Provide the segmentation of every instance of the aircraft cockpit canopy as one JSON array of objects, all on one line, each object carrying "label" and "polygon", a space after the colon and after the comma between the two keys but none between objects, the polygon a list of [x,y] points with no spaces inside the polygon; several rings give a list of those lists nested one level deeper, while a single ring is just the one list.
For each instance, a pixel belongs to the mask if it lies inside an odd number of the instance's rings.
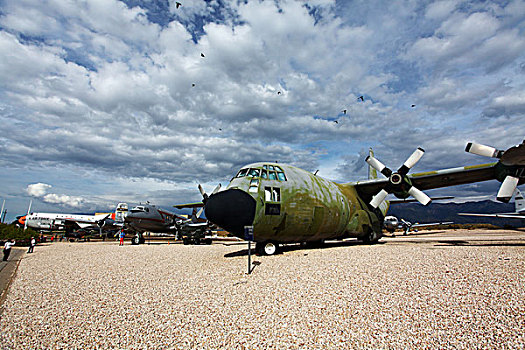
[{"label": "aircraft cockpit canopy", "polygon": [[287,181],[286,175],[283,170],[279,166],[273,165],[268,165],[264,164],[261,168],[245,168],[240,170],[236,176],[236,178],[246,177],[259,178],[267,180]]},{"label": "aircraft cockpit canopy", "polygon": [[149,208],[142,206],[137,206],[131,209],[132,214],[133,213],[140,212],[149,212]]}]

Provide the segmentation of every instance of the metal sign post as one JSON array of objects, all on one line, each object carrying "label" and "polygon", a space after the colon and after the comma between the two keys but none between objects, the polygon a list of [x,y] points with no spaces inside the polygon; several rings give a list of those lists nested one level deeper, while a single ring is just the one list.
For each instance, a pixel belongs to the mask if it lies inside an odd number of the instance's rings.
[{"label": "metal sign post", "polygon": [[245,226],[244,228],[245,240],[249,241],[248,242],[248,274],[251,274],[252,269],[251,266],[251,242],[252,242],[254,238],[253,233],[253,226]]}]

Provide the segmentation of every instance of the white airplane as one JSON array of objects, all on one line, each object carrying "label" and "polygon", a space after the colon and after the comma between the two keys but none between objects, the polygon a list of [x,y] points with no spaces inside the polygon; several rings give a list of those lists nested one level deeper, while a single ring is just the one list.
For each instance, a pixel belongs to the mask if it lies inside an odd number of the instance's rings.
[{"label": "white airplane", "polygon": [[491,217],[502,218],[521,219],[525,219],[525,200],[521,192],[516,188],[515,193],[515,213],[496,213],[492,214],[472,213],[458,213],[458,215],[467,216],[472,216]]},{"label": "white airplane", "polygon": [[417,228],[441,225],[451,224],[454,222],[443,222],[431,223],[421,224],[417,223],[413,224],[410,222],[403,219],[399,219],[394,216],[386,216],[384,220],[384,227],[388,232],[393,233],[397,229],[403,229],[403,235],[406,235],[412,230],[417,233]]},{"label": "white airplane", "polygon": [[27,227],[37,230],[64,231],[69,234],[77,230],[87,230],[98,229],[100,232],[103,229],[117,229],[123,226],[124,219],[127,215],[128,207],[126,203],[119,203],[114,213],[108,213],[92,215],[85,215],[61,213],[31,213],[28,215],[16,217],[15,225]]}]

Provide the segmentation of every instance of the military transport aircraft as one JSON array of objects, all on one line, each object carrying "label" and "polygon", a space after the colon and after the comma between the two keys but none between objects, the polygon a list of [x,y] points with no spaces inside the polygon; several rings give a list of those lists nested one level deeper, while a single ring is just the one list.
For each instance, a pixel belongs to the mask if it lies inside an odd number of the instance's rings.
[{"label": "military transport aircraft", "polygon": [[190,218],[187,218],[157,207],[148,202],[145,204],[141,204],[131,209],[125,220],[127,226],[138,234],[132,240],[132,244],[137,244],[144,243],[143,232],[162,233],[167,233],[172,234],[183,240],[183,244],[198,244],[202,243],[211,244],[211,239],[205,237],[205,235],[210,233],[210,227],[207,221],[199,218],[202,213],[202,208],[198,213],[196,209],[203,207],[202,203],[185,204],[177,207],[182,208],[193,208],[193,212]]},{"label": "military transport aircraft", "polygon": [[491,217],[511,219],[525,219],[525,200],[521,192],[516,188],[515,197],[515,213],[496,213],[492,214],[472,213],[458,213],[458,215],[468,216]]},{"label": "military transport aircraft", "polygon": [[[525,141],[505,151],[499,151],[491,147],[473,143],[467,144],[466,151],[475,154],[499,158],[497,163],[486,164],[418,173],[411,175],[406,175],[423,155],[425,150],[418,148],[397,171],[391,171],[371,154],[366,160],[372,169],[368,180],[340,184],[327,180],[309,172],[289,165],[267,162],[250,164],[241,168],[228,185],[227,189],[210,195],[203,194],[204,211],[208,220],[236,236],[244,239],[245,226],[252,226],[257,253],[272,255],[277,251],[279,244],[286,243],[321,242],[325,240],[354,237],[370,243],[375,243],[381,238],[383,221],[389,206],[386,196],[392,194],[399,198],[413,197],[426,206],[431,200],[422,190],[444,187],[496,179],[503,182],[497,196],[498,200],[508,201],[517,185],[525,182]],[[378,180],[375,170],[380,172],[387,178]]]},{"label": "military transport aircraft", "polygon": [[422,224],[418,223],[412,223],[408,221],[403,219],[399,219],[394,216],[386,216],[384,219],[384,227],[388,232],[393,233],[398,229],[403,230],[403,235],[407,235],[411,231],[417,232],[418,227],[419,228],[433,226],[452,224],[454,222],[446,222],[426,223]]}]

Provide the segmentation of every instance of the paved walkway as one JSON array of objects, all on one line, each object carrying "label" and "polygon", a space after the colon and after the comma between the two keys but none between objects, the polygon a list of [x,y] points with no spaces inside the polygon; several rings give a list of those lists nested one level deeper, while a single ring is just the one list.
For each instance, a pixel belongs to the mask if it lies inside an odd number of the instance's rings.
[{"label": "paved walkway", "polygon": [[25,255],[28,248],[26,247],[17,247],[13,247],[10,255],[8,261],[0,261],[0,308],[5,299],[9,287],[22,257]]}]

